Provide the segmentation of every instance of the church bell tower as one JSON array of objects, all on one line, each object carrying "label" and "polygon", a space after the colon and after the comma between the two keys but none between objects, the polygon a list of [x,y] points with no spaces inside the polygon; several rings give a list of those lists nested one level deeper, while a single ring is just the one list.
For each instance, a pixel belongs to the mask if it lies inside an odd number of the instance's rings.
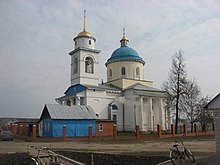
[{"label": "church bell tower", "polygon": [[96,40],[92,35],[92,34],[86,31],[86,12],[84,9],[84,14],[83,31],[81,32],[73,39],[75,47],[74,50],[69,53],[71,57],[71,85],[81,84],[88,85],[98,85],[99,81],[99,77],[98,68],[99,59],[98,54],[102,51],[95,49],[95,44]]}]

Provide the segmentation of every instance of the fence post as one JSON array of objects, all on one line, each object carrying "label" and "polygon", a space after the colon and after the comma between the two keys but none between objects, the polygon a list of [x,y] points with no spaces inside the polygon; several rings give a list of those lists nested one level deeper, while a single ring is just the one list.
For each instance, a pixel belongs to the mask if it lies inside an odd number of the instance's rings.
[{"label": "fence post", "polygon": [[66,125],[63,125],[63,134],[62,141],[66,141]]},{"label": "fence post", "polygon": [[117,137],[117,130],[116,125],[113,125],[113,139],[114,141]]},{"label": "fence post", "polygon": [[206,135],[208,131],[207,128],[207,124],[204,124],[204,128],[205,134]]},{"label": "fence post", "polygon": [[29,125],[26,125],[25,130],[25,135],[28,136],[29,134]]},{"label": "fence post", "polygon": [[19,135],[22,135],[23,129],[23,125],[21,124],[19,124]]},{"label": "fence post", "polygon": [[186,136],[187,135],[187,131],[186,124],[184,122],[183,127],[184,135]]},{"label": "fence post", "polygon": [[136,125],[136,139],[140,139],[140,129],[139,125]]},{"label": "fence post", "polygon": [[161,127],[158,123],[157,128],[157,133],[159,138],[161,138]]},{"label": "fence post", "polygon": [[32,137],[34,141],[36,138],[36,126],[35,123],[32,127]]},{"label": "fence post", "polygon": [[194,130],[196,137],[198,135],[197,128],[197,124],[194,124]]},{"label": "fence post", "polygon": [[89,125],[89,131],[88,129],[89,133],[88,140],[92,140],[92,125]]},{"label": "fence post", "polygon": [[175,135],[175,127],[172,123],[171,125],[171,133],[174,138]]},{"label": "fence post", "polygon": [[16,135],[16,124],[12,124],[12,134],[15,135]]}]

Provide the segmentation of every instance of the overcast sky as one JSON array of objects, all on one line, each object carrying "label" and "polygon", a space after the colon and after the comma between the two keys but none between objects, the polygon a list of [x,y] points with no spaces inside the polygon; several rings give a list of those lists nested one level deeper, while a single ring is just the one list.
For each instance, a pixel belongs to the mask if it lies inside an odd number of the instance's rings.
[{"label": "overcast sky", "polygon": [[196,80],[202,92],[202,96],[215,96],[220,90],[220,0],[214,0],[124,0],[49,0],[0,0],[0,117],[39,117],[45,103],[55,103],[55,98],[62,96],[65,91],[70,85],[70,57],[68,54],[73,48],[73,43],[72,39],[82,31],[83,21],[83,10],[87,9],[87,30],[97,39],[96,48],[101,50],[100,57],[100,79],[106,80],[106,69],[104,64],[111,55],[114,50],[120,46],[120,40],[122,36],[122,28],[126,27],[126,36],[130,40],[129,46],[136,50],[145,61],[145,80],[150,80],[154,81],[154,87],[160,88],[162,84],[167,78],[171,63],[172,56],[181,48],[184,52],[185,61],[188,77]]}]

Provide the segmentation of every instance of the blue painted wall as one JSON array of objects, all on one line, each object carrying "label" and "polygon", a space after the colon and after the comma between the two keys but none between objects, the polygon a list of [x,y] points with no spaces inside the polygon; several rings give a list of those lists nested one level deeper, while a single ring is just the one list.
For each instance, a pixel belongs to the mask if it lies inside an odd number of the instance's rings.
[{"label": "blue painted wall", "polygon": [[62,137],[63,135],[63,126],[66,125],[66,130],[67,128],[66,135],[68,137],[77,137],[88,136],[88,128],[90,124],[92,127],[92,135],[95,136],[96,134],[96,121],[94,120],[60,120],[44,119],[43,122],[43,126],[42,130],[44,138],[45,137]]}]

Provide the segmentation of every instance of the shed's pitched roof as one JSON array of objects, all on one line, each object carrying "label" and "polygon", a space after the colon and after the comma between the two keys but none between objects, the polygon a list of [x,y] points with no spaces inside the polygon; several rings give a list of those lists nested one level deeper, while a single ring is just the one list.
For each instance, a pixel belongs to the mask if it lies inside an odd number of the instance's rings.
[{"label": "shed's pitched roof", "polygon": [[97,117],[95,113],[91,107],[90,106],[86,106],[82,105],[80,106],[74,105],[76,106],[69,106],[57,104],[46,104],[40,118],[40,122],[43,118],[48,118],[48,117],[52,119],[72,119],[70,120],[79,119],[97,119]]},{"label": "shed's pitched roof", "polygon": [[212,109],[219,109],[220,107],[220,93],[216,95],[205,107],[205,108]]}]

